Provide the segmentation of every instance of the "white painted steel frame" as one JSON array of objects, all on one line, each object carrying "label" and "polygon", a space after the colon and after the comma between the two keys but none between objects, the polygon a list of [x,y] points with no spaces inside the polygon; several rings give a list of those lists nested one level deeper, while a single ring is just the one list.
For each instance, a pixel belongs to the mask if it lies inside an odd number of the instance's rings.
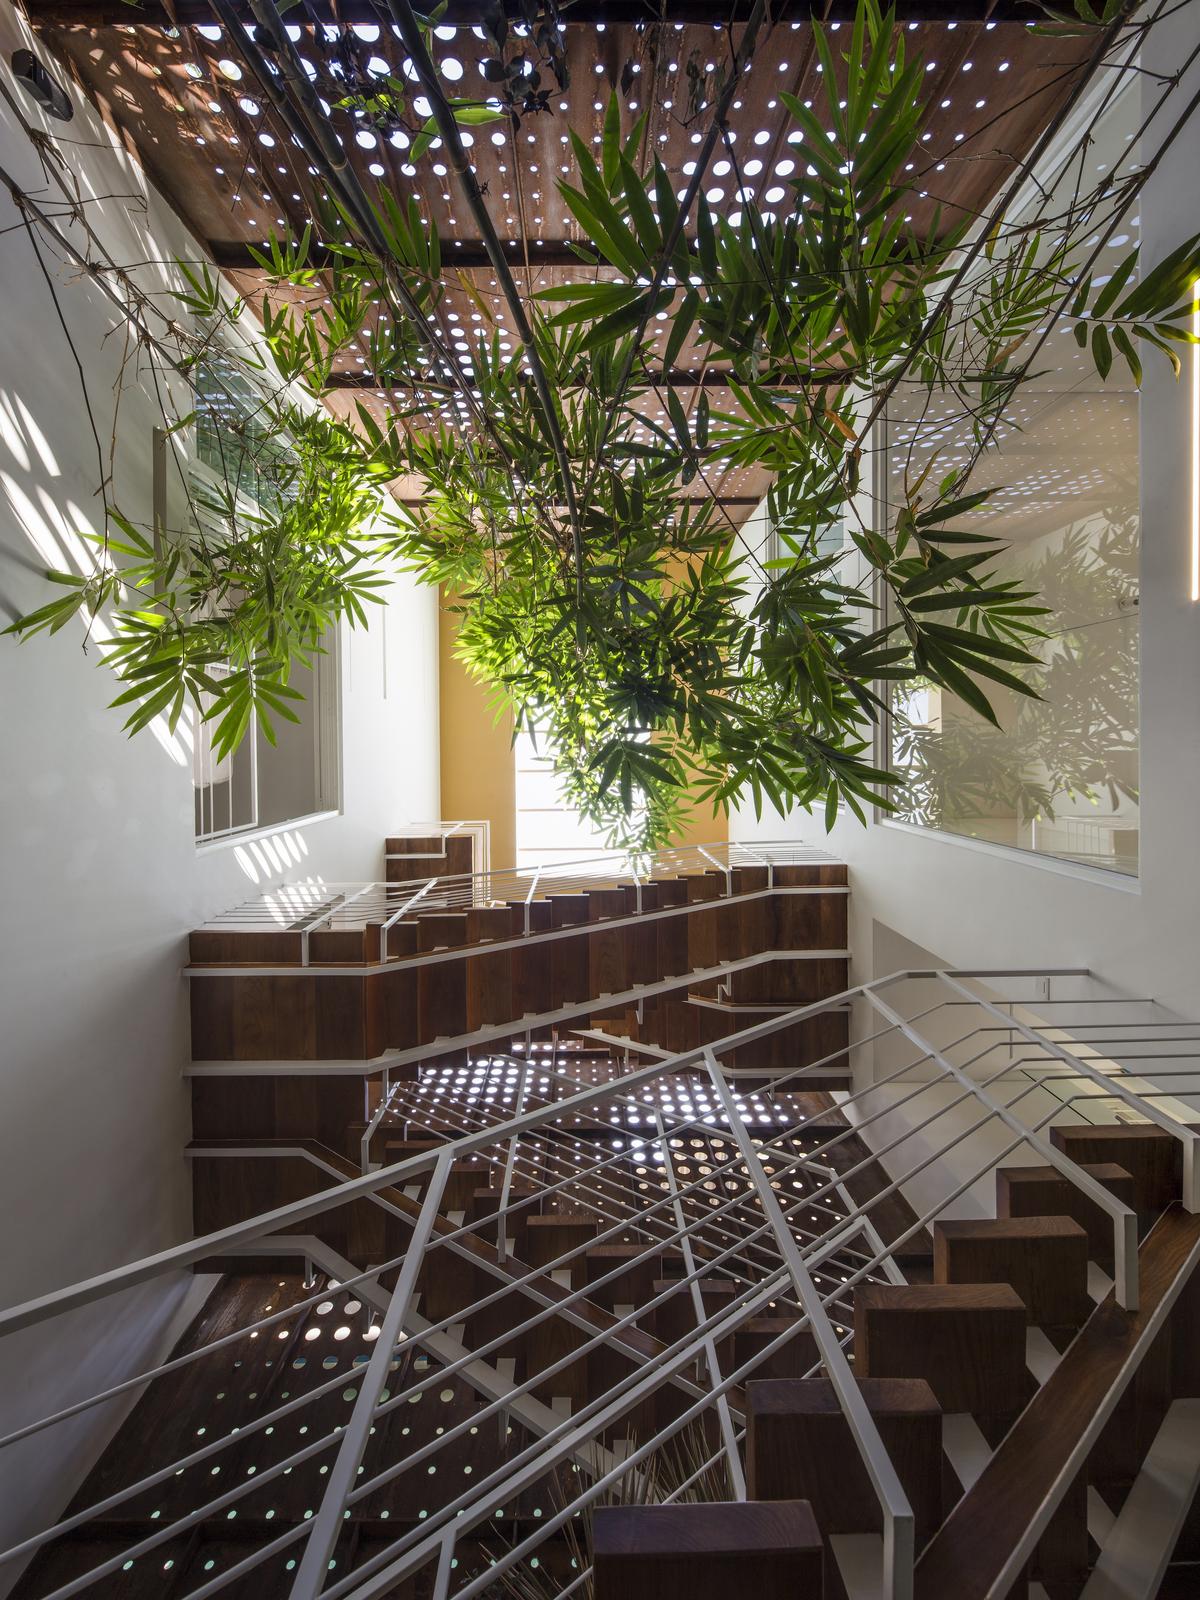
[{"label": "white painted steel frame", "polygon": [[[674,1433],[716,1404],[723,1442],[720,1451],[730,1465],[735,1492],[741,1492],[736,1469],[738,1437],[729,1393],[801,1327],[809,1328],[817,1340],[821,1362],[832,1379],[884,1511],[887,1595],[906,1596],[911,1579],[911,1516],[868,1413],[863,1407],[826,1309],[876,1269],[895,1269],[894,1252],[983,1174],[1026,1143],[1091,1195],[1088,1176],[1040,1137],[1039,1128],[1059,1113],[1058,1105],[1033,1125],[1020,1122],[1012,1108],[1037,1088],[1077,1076],[1093,1080],[1092,1102],[1106,1094],[1132,1105],[1187,1144],[1196,1137],[1162,1108],[1147,1106],[1145,1095],[1125,1082],[1114,1088],[1112,1075],[1085,1063],[1026,1020],[1015,1021],[1015,1002],[984,1000],[965,987],[959,978],[978,977],[992,981],[1034,974],[917,972],[896,975],[766,1021],[701,1049],[653,1062],[607,1084],[581,1086],[542,1062],[526,1059],[521,1063],[560,1081],[569,1092],[532,1110],[526,1109],[524,1087],[516,1115],[482,1127],[435,1151],[343,1183],[328,1191],[114,1272],[0,1314],[0,1335],[32,1325],[60,1311],[88,1303],[166,1271],[191,1264],[207,1255],[248,1250],[278,1238],[278,1229],[295,1224],[354,1198],[370,1199],[403,1216],[411,1225],[414,1219],[391,1204],[378,1190],[431,1176],[417,1216],[415,1236],[402,1256],[349,1278],[348,1283],[378,1284],[379,1274],[400,1267],[400,1281],[386,1308],[390,1326],[402,1327],[425,1255],[434,1248],[455,1249],[458,1241],[485,1225],[481,1222],[433,1237],[441,1191],[455,1157],[500,1146],[506,1149],[506,1193],[502,1203],[502,1218],[530,1202],[510,1205],[512,1172],[519,1138],[553,1126],[574,1113],[593,1115],[595,1106],[621,1101],[654,1111],[667,1182],[665,1196],[635,1210],[617,1212],[618,1219],[601,1239],[632,1225],[646,1236],[649,1218],[669,1210],[675,1222],[660,1236],[649,1236],[641,1261],[676,1243],[685,1255],[686,1276],[671,1288],[688,1288],[698,1316],[694,1332],[651,1359],[622,1343],[621,1332],[649,1307],[597,1330],[593,1322],[573,1315],[571,1308],[589,1297],[597,1283],[555,1299],[535,1290],[534,1282],[586,1251],[586,1244],[565,1253],[554,1264],[524,1273],[505,1271],[505,1251],[494,1270],[502,1285],[470,1309],[477,1309],[513,1292],[529,1294],[542,1305],[529,1324],[565,1315],[591,1335],[586,1348],[613,1342],[634,1364],[626,1379],[530,1447],[519,1460],[528,1459],[521,1470],[534,1481],[552,1464],[584,1449],[611,1422],[623,1416],[633,1402],[667,1382],[679,1382],[693,1398],[680,1419],[654,1436],[629,1459],[636,1465]],[[759,1154],[718,1057],[727,1050],[763,1038],[857,999],[863,999],[884,1018],[885,1027],[832,1053],[839,1058],[864,1043],[890,1036],[904,1037],[916,1057],[849,1098],[860,1101],[919,1066],[931,1066],[935,1073],[881,1111],[867,1114],[803,1157],[772,1150],[778,1176],[800,1169],[826,1173],[826,1185],[785,1208],[762,1170]],[[310,1600],[320,1592],[332,1598],[347,1593],[360,1600],[379,1593],[400,1574],[438,1554],[438,1595],[448,1592],[450,1552],[455,1526],[477,1526],[488,1514],[478,1496],[486,1484],[439,1514],[446,1525],[399,1542],[393,1549],[409,1544],[408,1554],[389,1560],[386,1550],[374,1563],[323,1589],[329,1553],[347,1507],[377,1487],[379,1475],[366,1485],[356,1485],[361,1443],[379,1411],[378,1392],[363,1384],[344,1433],[317,1440],[253,1480],[261,1482],[339,1442],[338,1461],[345,1464],[332,1478],[314,1522],[280,1537],[287,1543],[304,1536],[309,1550],[297,1579],[296,1600]],[[728,1134],[740,1152],[737,1161],[715,1166],[714,1172],[728,1174],[744,1166],[750,1189],[689,1220],[682,1202],[700,1188],[700,1181],[680,1187],[668,1143],[672,1134],[686,1132],[725,1133],[690,1115],[667,1129],[660,1107],[635,1098],[638,1091],[652,1089],[664,1078],[703,1065],[723,1108]],[[885,1246],[868,1214],[877,1204],[989,1121],[1001,1121],[1014,1135],[1005,1149]],[[850,1207],[847,1217],[801,1245],[795,1234],[798,1213],[817,1204],[822,1193],[835,1194],[844,1202],[850,1197],[845,1181],[933,1124],[955,1106],[974,1100],[983,1114],[970,1128],[936,1145],[935,1152],[891,1181],[862,1205]],[[716,1359],[717,1342],[749,1315],[748,1308],[779,1298],[789,1283],[804,1316],[796,1325],[734,1373],[722,1373]],[[849,1169],[838,1172],[819,1159],[900,1104],[948,1082],[957,1086],[953,1099]],[[743,1279],[740,1301],[726,1312],[705,1316],[699,1285],[705,1273],[735,1260],[758,1279]],[[0,1441],[1,1447],[101,1401],[128,1391],[246,1334],[246,1328],[186,1357],[178,1358]],[[903,1016],[877,992],[905,978],[930,980],[956,997],[927,1006],[914,1017]],[[919,1022],[951,1006],[978,1007],[993,1023],[969,1028],[952,1041],[935,1047],[918,1029]],[[734,1218],[750,1204],[764,1220],[747,1228],[698,1267],[691,1246],[720,1217]],[[1122,1263],[1121,1241],[1129,1236],[1128,1211],[1102,1190],[1092,1197],[1113,1217],[1118,1241],[1118,1296],[1136,1294],[1136,1252]],[[865,1238],[868,1250],[853,1252],[863,1262],[828,1296],[816,1290],[811,1274],[819,1265]],[[1036,1053],[1005,1061],[980,1082],[970,1077],[970,1068],[985,1061],[1015,1030]],[[138,1548],[150,1548],[238,1497],[236,1489],[152,1536]],[[1016,1069],[1028,1074],[1030,1081],[1011,1099],[996,1099],[987,1088]],[[778,1097],[788,1082],[800,1082],[831,1059],[827,1058],[776,1076],[768,1093]],[[564,1521],[566,1512],[518,1546],[502,1565],[513,1564]],[[599,1169],[620,1162],[615,1156],[545,1187],[546,1194],[593,1177]],[[698,1357],[710,1363],[710,1390],[698,1390],[684,1376]],[[178,1462],[105,1502],[104,1510],[179,1469]],[[61,1525],[4,1554],[7,1561],[65,1531]],[[479,1359],[504,1338],[466,1353],[445,1371],[465,1370],[468,1363]],[[964,1065],[950,1060],[946,1053],[975,1041],[979,1047]],[[467,1600],[496,1575],[495,1569],[457,1592],[460,1600]],[[751,1253],[762,1239],[773,1241],[774,1251],[760,1264]],[[285,1407],[289,1412],[345,1378],[339,1377]],[[588,1500],[625,1465],[613,1468],[583,1493]],[[381,1337],[371,1360],[390,1358],[394,1345]],[[214,1592],[236,1574],[228,1570],[196,1595]],[[295,1314],[295,1306],[249,1326],[266,1326]],[[58,1591],[61,1600],[93,1580],[95,1573]],[[228,1442],[216,1441],[186,1460],[206,1458]],[[278,1542],[239,1565],[238,1573],[262,1560]],[[511,1393],[526,1392],[547,1375],[539,1372]],[[198,1153],[248,1156],[252,1152],[225,1148]],[[547,1370],[553,1372],[579,1358],[578,1349]],[[503,1475],[505,1496],[511,1493],[513,1475],[507,1466]],[[91,1508],[70,1521],[74,1527],[98,1513]],[[809,1119],[809,1132],[824,1115],[836,1115],[841,1106]],[[261,1154],[274,1156],[290,1152],[275,1145]],[[291,1153],[314,1159],[312,1152],[296,1147]],[[394,1407],[401,1397],[392,1397],[383,1409]],[[766,1138],[768,1147],[787,1131]],[[592,1195],[604,1197],[605,1191],[591,1188]],[[614,1277],[624,1268],[614,1268],[606,1277]],[[1136,1027],[1122,1022],[1102,1026]],[[442,1325],[429,1325],[430,1336]],[[1200,1043],[1188,1035],[1182,1042]],[[407,1457],[397,1471],[411,1464]]]}]

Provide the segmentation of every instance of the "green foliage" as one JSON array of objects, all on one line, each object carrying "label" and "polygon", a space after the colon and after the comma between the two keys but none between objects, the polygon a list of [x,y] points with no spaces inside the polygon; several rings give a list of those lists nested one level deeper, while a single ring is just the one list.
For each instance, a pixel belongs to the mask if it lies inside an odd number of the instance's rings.
[{"label": "green foliage", "polygon": [[[909,161],[925,114],[926,73],[891,14],[864,0],[847,34],[813,28],[823,94],[808,105],[784,94],[797,170],[772,211],[747,198],[736,217],[718,215],[702,196],[684,218],[674,175],[648,150],[643,120],[624,132],[614,96],[597,151],[573,139],[574,170],[560,193],[602,264],[593,278],[540,290],[526,306],[553,416],[529,378],[527,351],[506,351],[486,301],[462,278],[481,318],[467,396],[430,342],[446,280],[436,241],[415,205],[379,189],[369,245],[342,215],[324,304],[259,308],[274,375],[259,375],[265,434],[288,439],[296,480],[276,503],[247,514],[233,495],[218,510],[226,536],[179,531],[155,550],[122,518],[91,576],[54,575],[69,592],[15,625],[22,634],[62,628],[75,613],[111,612],[114,642],[105,655],[120,677],[133,728],[192,699],[217,721],[220,749],[231,749],[251,723],[288,715],[296,677],[337,617],[363,624],[390,563],[448,590],[460,615],[459,654],[522,726],[542,730],[570,798],[616,842],[644,849],[668,840],[689,804],[819,807],[826,818],[893,806],[897,778],[873,763],[874,726],[885,709],[880,685],[934,682],[994,725],[990,694],[1035,695],[1028,675],[1044,614],[1034,591],[996,575],[997,544],[969,525],[986,494],[970,489],[970,468],[936,476],[932,462],[890,510],[862,490],[871,417],[898,381],[951,403],[977,458],[1031,371],[1042,329],[1068,314],[1103,378],[1116,351],[1140,378],[1139,345],[1179,360],[1200,253],[1195,239],[1138,282],[1134,257],[1095,293],[1088,272],[1089,198],[1038,232],[997,224],[969,274],[961,272],[966,224],[911,226]],[[285,382],[322,395],[341,356],[363,348],[375,383],[410,398],[391,402],[385,423],[360,406],[355,426],[292,406]],[[751,550],[721,510],[713,486],[729,467],[769,473],[768,513],[777,554]],[[240,316],[208,271],[187,270],[180,305],[210,328],[176,354],[185,370],[212,341],[211,324]],[[314,278],[309,234],[270,241],[256,256],[275,286],[306,287]],[[658,386],[656,367],[727,367],[727,401]],[[510,117],[526,68],[504,59],[508,35],[492,39]],[[404,511],[383,492],[398,477],[424,481],[422,502]],[[556,437],[563,439],[578,518],[566,509]],[[459,102],[454,115],[471,122],[496,109]],[[746,190],[734,142],[725,140],[737,190]]]},{"label": "green foliage", "polygon": [[894,758],[906,781],[898,814],[924,826],[960,828],[966,823],[999,817],[1053,821],[1064,804],[1100,806],[1102,800],[1115,813],[1122,800],[1138,800],[1138,656],[1136,622],[1138,546],[1137,518],[1114,507],[1098,519],[1101,527],[1076,528],[1024,573],[1025,581],[1042,593],[1063,626],[1043,649],[1042,660],[1022,674],[1038,694],[1009,701],[1004,728],[982,722],[946,701],[934,726],[909,720],[904,702],[920,682],[902,684],[894,722]]}]

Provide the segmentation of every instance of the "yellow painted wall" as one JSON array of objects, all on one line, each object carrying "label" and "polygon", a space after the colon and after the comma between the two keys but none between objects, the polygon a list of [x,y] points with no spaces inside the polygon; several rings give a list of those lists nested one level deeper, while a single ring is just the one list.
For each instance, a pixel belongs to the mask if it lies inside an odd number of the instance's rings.
[{"label": "yellow painted wall", "polygon": [[442,817],[451,820],[489,820],[491,835],[491,864],[494,869],[508,868],[515,863],[515,773],[512,745],[512,716],[507,713],[494,722],[486,686],[470,675],[453,652],[458,630],[458,615],[448,609],[444,590],[440,593],[439,638],[441,777]]},{"label": "yellow painted wall", "polygon": [[686,824],[672,842],[674,846],[705,845],[716,843],[725,843],[728,839],[728,818],[726,814],[712,815],[709,801],[697,804]]},{"label": "yellow painted wall", "polygon": [[[458,629],[458,616],[448,608],[444,591],[440,595],[439,640],[441,772],[442,819],[450,820],[489,820],[491,833],[491,865],[500,870],[515,863],[515,772],[512,745],[512,716],[507,713],[494,723],[487,687],[469,674],[453,652]],[[708,804],[697,805],[687,825],[673,843],[680,846],[726,842],[729,834],[726,816],[712,817]]]}]

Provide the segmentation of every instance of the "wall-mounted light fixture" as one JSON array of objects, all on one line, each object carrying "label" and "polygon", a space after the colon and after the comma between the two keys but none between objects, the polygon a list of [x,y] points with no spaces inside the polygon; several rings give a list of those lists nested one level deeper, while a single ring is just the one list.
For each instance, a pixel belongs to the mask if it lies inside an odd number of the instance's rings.
[{"label": "wall-mounted light fixture", "polygon": [[30,50],[22,48],[13,52],[11,59],[12,72],[24,90],[52,117],[64,121],[72,120],[74,108],[66,92],[43,64]]}]

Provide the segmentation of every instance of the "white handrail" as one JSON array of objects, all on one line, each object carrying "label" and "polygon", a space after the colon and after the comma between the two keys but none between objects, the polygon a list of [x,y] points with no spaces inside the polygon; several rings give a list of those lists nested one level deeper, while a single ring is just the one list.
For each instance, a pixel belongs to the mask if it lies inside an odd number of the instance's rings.
[{"label": "white handrail", "polygon": [[[260,1248],[285,1229],[358,1199],[381,1205],[415,1231],[402,1255],[359,1276],[373,1302],[380,1274],[399,1268],[400,1279],[383,1316],[400,1329],[424,1264],[434,1250],[464,1253],[497,1284],[467,1311],[454,1310],[415,1337],[444,1339],[451,1324],[517,1294],[534,1302],[528,1328],[563,1318],[578,1331],[570,1349],[510,1391],[518,1401],[596,1348],[613,1348],[629,1363],[628,1377],[526,1448],[500,1477],[485,1480],[371,1562],[328,1587],[328,1555],[347,1512],[406,1466],[407,1459],[362,1482],[360,1449],[376,1420],[406,1400],[409,1390],[382,1401],[380,1388],[361,1383],[348,1425],[272,1466],[259,1482],[330,1449],[336,1457],[311,1526],[273,1540],[268,1551],[305,1539],[296,1598],[382,1595],[389,1583],[434,1556],[445,1575],[447,1543],[484,1520],[494,1499],[540,1477],[616,1424],[664,1382],[681,1386],[689,1399],[682,1423],[712,1411],[722,1442],[712,1461],[724,1460],[733,1494],[742,1494],[734,1390],[765,1356],[723,1372],[717,1348],[761,1304],[794,1304],[801,1318],[770,1343],[773,1350],[807,1327],[832,1381],[884,1513],[884,1593],[892,1600],[910,1594],[912,1515],[853,1378],[832,1319],[844,1323],[854,1286],[879,1273],[896,1280],[896,1251],[1021,1145],[1036,1151],[1108,1212],[1117,1231],[1118,1297],[1136,1294],[1136,1251],[1128,1246],[1132,1214],[1043,1138],[1041,1129],[1078,1095],[1017,1115],[1035,1091],[1080,1076],[1098,1093],[1144,1108],[1139,1089],[1070,1054],[1068,1025],[1058,1016],[1048,1038],[1032,1013],[1015,1026],[1026,1048],[1018,1058],[1008,1052],[1014,1017],[964,987],[962,973],[923,971],[896,975],[767,1019],[715,1043],[640,1066],[599,1085],[582,1084],[539,1055],[509,1058],[521,1071],[515,1116],[448,1086],[437,1102],[462,1131],[443,1146],[1,1314],[0,1336],[208,1256]],[[806,1122],[785,1088],[826,1067],[829,1055],[778,1075],[767,1097],[739,1099],[719,1057],[849,1004],[864,999],[883,1020],[879,1029],[832,1052],[835,1059],[879,1038],[905,1039],[913,1057]],[[637,1230],[637,1255],[587,1283],[559,1291],[549,1279],[585,1256],[589,1242],[574,1244],[554,1261],[532,1270],[510,1256],[511,1221],[534,1203],[511,1194],[521,1140],[543,1141],[545,1166],[540,1195],[568,1194],[599,1222],[593,1245]],[[878,1207],[987,1125],[1006,1127],[1009,1138],[885,1243],[874,1222]],[[482,1154],[503,1177],[499,1214],[451,1229],[438,1221],[441,1191],[455,1160]],[[681,1254],[686,1273],[625,1314],[597,1322],[590,1297],[633,1265],[657,1261],[664,1248]],[[674,1345],[650,1354],[629,1339],[638,1318],[684,1291],[690,1295],[697,1326]],[[943,1086],[954,1093],[847,1163],[830,1165],[835,1151],[896,1108]],[[720,1135],[702,1177],[677,1175],[672,1146],[697,1140]],[[249,1491],[246,1484],[146,1537],[135,1549],[150,1549]],[[905,978],[934,985],[935,1000],[903,1012],[878,992]],[[338,1170],[303,1146],[199,1150],[197,1154],[245,1158],[299,1155],[333,1173]],[[594,1161],[561,1159],[563,1129],[585,1138],[589,1126],[605,1137]],[[730,1308],[705,1315],[702,1282],[717,1271],[735,1286]],[[505,1344],[503,1332],[449,1360],[444,1373],[467,1372]],[[664,1095],[706,1082],[712,1100],[666,1113]],[[643,1128],[641,1161],[662,1174],[644,1195],[635,1180],[634,1126]],[[857,1203],[850,1186],[859,1174],[884,1161],[886,1181]],[[562,1523],[557,1517],[528,1535],[500,1564],[512,1566]],[[979,1110],[971,1125],[933,1136],[938,1121],[964,1103]],[[406,1210],[379,1191],[415,1181],[424,1186],[423,1199]],[[947,1041],[937,1019],[965,1006],[980,1010]],[[598,1465],[571,1505],[577,1509],[595,1496],[612,1472]],[[374,1129],[414,1086],[398,1082],[368,1127]],[[499,1251],[481,1258],[473,1242],[496,1221]],[[190,1359],[177,1358],[118,1387],[125,1393]],[[679,1429],[674,1422],[633,1453],[638,1463]],[[384,1364],[394,1348],[386,1329],[370,1359]],[[690,1375],[697,1360],[708,1366],[709,1385],[698,1389]],[[1151,1120],[1174,1131],[1181,1125],[1157,1105]],[[869,1100],[890,1083],[897,1090],[880,1111]],[[25,1544],[35,1549],[63,1530],[51,1528]],[[233,1573],[227,1571],[196,1593],[216,1592]],[[803,1127],[818,1135],[818,1143],[793,1144]],[[485,1582],[473,1579],[456,1593],[466,1600]],[[909,1166],[896,1159],[903,1148],[919,1153]],[[261,1550],[235,1570],[248,1570],[267,1553]],[[923,1078],[910,1087],[904,1080],[919,1065]],[[229,1440],[203,1445],[206,1459]],[[976,974],[996,982],[1015,974]],[[71,1527],[97,1512],[73,1514]],[[822,1133],[823,1116],[840,1120]],[[416,1393],[439,1380],[420,1378]],[[0,1445],[36,1431],[36,1423]],[[418,1453],[436,1455],[436,1439]]]},{"label": "white handrail", "polygon": [[712,1049],[705,1048],[704,1057],[709,1076],[725,1108],[726,1116],[764,1213],[768,1219],[828,1374],[882,1509],[884,1533],[883,1592],[895,1600],[912,1600],[915,1547],[913,1511],[876,1425],[838,1341],[772,1185],[767,1179]]},{"label": "white handrail", "polygon": [[[777,865],[832,865],[836,859],[827,853],[789,841],[763,841],[751,847],[737,843],[674,847],[634,859],[620,852],[583,857],[567,862],[433,876],[439,899],[454,907],[532,901],[546,884],[556,893],[560,885],[576,892],[623,883],[636,884],[654,876],[714,868],[725,875],[728,888],[732,868],[739,864],[768,867],[770,883]],[[328,882],[317,878],[288,880],[210,918],[203,926],[210,929],[255,931],[261,929],[294,930],[315,918],[318,925],[332,917],[341,917],[341,901],[360,900],[356,923],[389,916],[413,894],[430,892],[430,880],[424,876],[401,882]]]}]

